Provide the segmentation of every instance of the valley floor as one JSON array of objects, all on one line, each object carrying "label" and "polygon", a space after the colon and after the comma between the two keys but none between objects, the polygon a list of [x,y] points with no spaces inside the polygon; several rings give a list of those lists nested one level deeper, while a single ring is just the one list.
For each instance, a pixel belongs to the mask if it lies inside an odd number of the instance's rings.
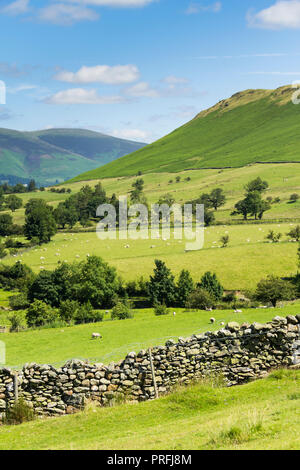
[{"label": "valley floor", "polygon": [[201,383],[187,388],[179,388],[168,396],[155,401],[136,404],[124,404],[111,408],[97,408],[91,403],[83,413],[53,419],[39,420],[17,426],[0,426],[0,450],[22,449],[45,450],[59,449],[74,450],[80,449],[89,450],[157,450],[164,449],[173,450],[248,449],[273,450],[300,450],[300,371],[280,370],[272,373],[268,378],[244,385],[231,388],[215,388],[210,384]]}]

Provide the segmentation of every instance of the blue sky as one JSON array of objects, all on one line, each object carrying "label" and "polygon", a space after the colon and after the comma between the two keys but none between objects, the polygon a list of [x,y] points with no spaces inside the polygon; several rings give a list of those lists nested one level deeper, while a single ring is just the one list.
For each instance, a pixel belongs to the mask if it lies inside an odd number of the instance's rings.
[{"label": "blue sky", "polygon": [[0,80],[4,81],[7,89],[6,104],[0,104],[0,127],[24,130],[33,130],[54,127],[74,127],[87,128],[134,140],[151,142],[186,122],[203,109],[240,90],[251,88],[274,88],[300,79],[300,0],[202,0],[0,0]]}]

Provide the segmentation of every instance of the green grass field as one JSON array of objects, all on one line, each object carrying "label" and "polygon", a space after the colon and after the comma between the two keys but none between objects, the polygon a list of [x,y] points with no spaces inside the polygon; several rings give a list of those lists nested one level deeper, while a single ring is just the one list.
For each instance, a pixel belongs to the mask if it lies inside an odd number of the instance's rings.
[{"label": "green grass field", "polygon": [[[265,196],[280,197],[280,203],[272,205],[271,210],[265,213],[264,219],[295,218],[300,219],[300,201],[294,204],[289,204],[289,198],[292,193],[300,193],[300,165],[295,163],[277,164],[254,165],[241,168],[218,170],[198,170],[184,171],[177,174],[171,173],[150,173],[142,176],[145,182],[145,194],[150,203],[156,203],[160,197],[167,193],[171,193],[177,203],[183,203],[197,198],[204,192],[208,192],[218,187],[224,190],[227,200],[226,205],[216,212],[216,220],[225,223],[230,220],[236,220],[240,218],[230,216],[236,202],[244,197],[244,186],[250,181],[260,176],[264,180],[268,181],[270,187]],[[136,180],[136,177],[108,178],[102,181],[103,186],[109,196],[115,193],[119,195],[129,195],[132,183]],[[24,206],[32,198],[41,198],[54,207],[66,199],[70,195],[53,193],[48,190],[44,192],[29,193],[18,195],[23,201]],[[78,192],[85,183],[94,186],[101,180],[95,179],[77,182],[61,185],[67,188],[71,188],[72,194]],[[24,224],[24,208],[16,211],[13,215],[15,223]],[[174,181],[176,176],[180,176],[181,180],[178,184]],[[184,181],[190,176],[191,181]]]},{"label": "green grass field", "polygon": [[[169,315],[160,317],[155,316],[152,309],[134,311],[134,318],[123,321],[118,320],[110,321],[110,314],[106,314],[102,323],[50,329],[33,330],[17,333],[2,334],[0,339],[6,343],[6,359],[7,365],[19,368],[25,363],[32,362],[42,363],[61,364],[72,358],[89,359],[93,362],[101,362],[105,364],[123,359],[131,350],[137,352],[146,348],[164,344],[168,339],[200,333],[220,329],[220,322],[238,321],[240,323],[247,322],[252,323],[256,321],[262,323],[269,321],[276,315],[285,316],[289,314],[298,314],[300,310],[299,302],[281,308],[271,309],[253,309],[245,310],[240,314],[235,314],[233,310],[223,310],[211,312],[197,311],[187,312],[182,309],[176,309],[176,317],[172,315],[172,308]],[[95,341],[91,339],[92,332],[100,332],[104,338],[100,341]],[[212,314],[217,322],[213,325],[209,324]]]},{"label": "green grass field", "polygon": [[74,415],[44,420],[39,420],[13,427],[3,426],[0,430],[0,449],[61,450],[141,450],[145,449],[152,450],[168,449],[173,450],[210,450],[214,449],[239,450],[300,450],[300,422],[299,415],[300,395],[299,391],[300,371],[281,371],[273,372],[268,378],[241,386],[230,388],[215,388],[205,383],[179,389],[168,396],[154,401],[137,404],[125,404],[110,408],[96,408],[91,405],[84,412]]},{"label": "green grass field", "polygon": [[[270,229],[280,232],[284,235],[294,226],[290,224],[254,225],[215,226],[205,229],[205,248],[199,251],[185,252],[185,246],[186,240],[118,240],[98,240],[96,233],[58,233],[49,244],[36,248],[29,249],[16,256],[9,256],[4,259],[5,264],[12,264],[19,260],[29,265],[37,272],[42,268],[53,270],[58,262],[67,261],[67,262],[84,260],[88,254],[101,256],[105,260],[117,268],[119,274],[126,280],[134,280],[141,276],[148,277],[153,271],[155,259],[163,259],[176,275],[183,269],[189,269],[196,282],[207,271],[215,271],[226,289],[241,289],[254,288],[260,279],[270,274],[289,276],[297,271],[297,244],[289,242],[287,237],[283,236],[282,241],[276,244],[267,242],[265,238]],[[230,235],[230,242],[227,248],[221,249],[220,238],[226,234]]]}]

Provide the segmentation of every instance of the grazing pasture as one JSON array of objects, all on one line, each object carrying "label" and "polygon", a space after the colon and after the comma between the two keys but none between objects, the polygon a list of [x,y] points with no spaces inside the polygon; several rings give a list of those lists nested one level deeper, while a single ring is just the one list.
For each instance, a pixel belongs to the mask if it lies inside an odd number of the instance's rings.
[{"label": "grazing pasture", "polygon": [[74,415],[35,421],[12,427],[4,426],[0,428],[0,449],[11,450],[25,449],[36,450],[103,450],[157,450],[161,449],[180,450],[210,450],[214,449],[239,450],[299,450],[300,445],[299,394],[300,371],[280,370],[274,372],[267,378],[244,385],[230,388],[215,387],[208,383],[200,383],[193,386],[179,388],[169,395],[158,400],[135,404],[124,404],[108,408],[97,408],[93,405],[88,406],[84,412]]},{"label": "grazing pasture", "polygon": [[[222,188],[225,192],[227,199],[226,205],[216,212],[216,220],[225,222],[232,219],[230,215],[236,202],[243,198],[245,184],[259,176],[269,183],[270,189],[266,192],[265,197],[280,198],[280,202],[273,205],[270,211],[265,212],[264,219],[285,218],[300,218],[300,201],[293,204],[289,204],[289,198],[292,193],[300,193],[300,163],[272,164],[259,164],[238,168],[218,170],[214,169],[183,171],[176,173],[149,173],[141,176],[145,182],[145,194],[150,203],[155,203],[163,194],[170,193],[179,204],[197,198],[204,192],[209,192],[218,187]],[[117,196],[129,194],[132,183],[136,180],[136,176],[98,179],[65,183],[58,187],[70,188],[73,194],[79,191],[84,184],[95,186],[100,180],[109,197],[115,192]],[[48,188],[45,192],[25,193],[17,196],[22,198],[24,205],[30,198],[41,198],[54,207],[67,198],[70,194],[51,193]],[[20,224],[24,222],[24,208],[18,210],[13,214],[15,222]],[[176,177],[180,177],[180,182],[176,183]],[[185,181],[188,177],[191,181]]]},{"label": "grazing pasture", "polygon": [[[226,289],[244,289],[253,288],[261,278],[270,274],[282,276],[288,276],[295,273],[297,269],[297,243],[291,243],[285,235],[280,243],[270,243],[264,239],[270,230],[287,234],[295,224],[286,224],[235,225],[231,226],[215,226],[205,229],[205,248],[199,251],[185,252],[185,240],[111,240],[103,241],[98,239],[95,233],[58,233],[49,244],[27,250],[16,256],[7,256],[4,263],[13,264],[19,259],[33,268],[35,272],[45,269],[53,270],[58,262],[84,260],[87,255],[98,255],[117,268],[119,274],[126,280],[134,280],[141,276],[147,277],[152,273],[155,259],[163,259],[176,275],[183,269],[188,269],[196,281],[207,271],[215,271]],[[230,240],[227,248],[221,248],[220,238],[224,235],[229,235]]]},{"label": "grazing pasture", "polygon": [[[222,324],[230,321],[245,322],[258,322],[263,323],[270,320],[277,315],[285,316],[289,314],[298,314],[300,310],[300,303],[294,303],[281,308],[271,309],[249,309],[237,314],[232,310],[221,310],[212,312],[217,322],[211,324],[210,320],[212,313],[204,311],[185,311],[181,309],[176,309],[176,317],[172,313],[174,309],[170,309],[170,315],[156,317],[152,308],[134,311],[134,319],[111,321],[109,312],[104,315],[104,321],[100,323],[50,329],[30,330],[18,333],[2,334],[1,338],[6,344],[6,355],[7,365],[21,367],[25,363],[35,362],[56,364],[60,365],[70,359],[75,358],[90,359],[94,362],[101,362],[105,364],[123,359],[127,353],[163,344],[169,339],[173,337],[177,340],[181,335],[185,337],[209,331],[214,331],[222,328]],[[104,337],[96,341],[92,339],[92,333],[99,333]]]}]

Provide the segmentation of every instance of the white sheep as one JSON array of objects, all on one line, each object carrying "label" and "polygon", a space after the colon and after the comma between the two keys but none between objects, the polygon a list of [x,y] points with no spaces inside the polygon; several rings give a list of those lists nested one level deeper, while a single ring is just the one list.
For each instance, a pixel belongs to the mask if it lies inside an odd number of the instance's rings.
[{"label": "white sheep", "polygon": [[92,333],[92,339],[102,339],[102,335],[98,333]]},{"label": "white sheep", "polygon": [[212,317],[211,319],[210,317],[210,323],[213,324],[216,322],[216,319]]}]

